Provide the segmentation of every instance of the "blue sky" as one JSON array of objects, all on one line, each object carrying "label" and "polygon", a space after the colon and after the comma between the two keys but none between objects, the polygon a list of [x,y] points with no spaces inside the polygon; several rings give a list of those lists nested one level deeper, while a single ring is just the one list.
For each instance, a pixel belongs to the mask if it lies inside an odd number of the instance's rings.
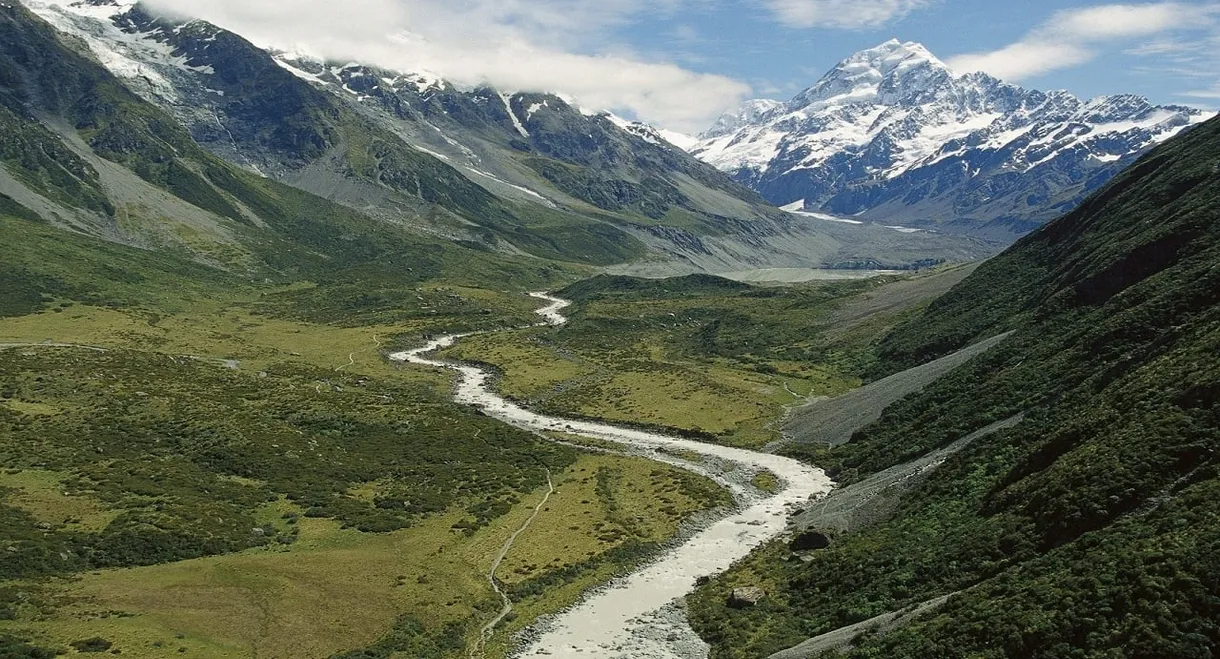
[{"label": "blue sky", "polygon": [[263,45],[331,58],[358,60],[404,71],[428,71],[462,84],[490,83],[502,89],[561,92],[588,109],[609,109],[668,128],[697,133],[722,113],[749,97],[787,98],[808,86],[843,57],[893,38],[922,43],[957,70],[984,70],[1017,84],[1044,89],[1064,89],[1083,97],[1114,93],[1139,93],[1161,103],[1180,103],[1212,108],[1220,104],[1220,0],[1191,0],[1112,3],[1080,0],[346,0],[341,4],[328,0],[152,0],[162,7],[217,22]]},{"label": "blue sky", "polygon": [[[756,95],[786,99],[808,86],[843,57],[891,38],[922,43],[941,59],[952,61],[955,55],[993,51],[1015,42],[1073,10],[1117,11],[1115,3],[1050,0],[1019,0],[1008,2],[970,0],[940,0],[874,25],[839,27],[785,25],[769,12],[750,11],[749,3],[715,3],[705,11],[664,13],[623,27],[622,37],[641,52],[667,57],[692,70],[723,75],[749,83]],[[1215,107],[1217,99],[1202,94],[1215,91],[1220,79],[1220,31],[1210,22],[1220,17],[1213,3],[1129,3],[1125,7],[1175,7],[1183,19],[1139,35],[1121,31],[1112,38],[1090,40],[1093,58],[1043,72],[1002,76],[1024,86],[1046,89],[1064,89],[1083,97],[1119,93],[1138,93],[1163,103],[1177,103]],[[1182,61],[1189,54],[1198,59]]]}]

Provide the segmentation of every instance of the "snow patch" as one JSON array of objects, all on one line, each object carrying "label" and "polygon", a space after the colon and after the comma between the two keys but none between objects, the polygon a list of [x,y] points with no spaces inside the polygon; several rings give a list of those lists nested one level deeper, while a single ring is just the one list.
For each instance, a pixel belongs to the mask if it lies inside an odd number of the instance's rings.
[{"label": "snow patch", "polygon": [[660,128],[655,128],[656,132],[668,143],[684,151],[689,151],[699,144],[699,140],[697,137],[671,130]]},{"label": "snow patch", "polygon": [[536,102],[532,104],[527,108],[526,117],[526,121],[529,121],[535,113],[544,107],[549,107],[549,102],[545,100],[541,102]]},{"label": "snow patch", "polygon": [[114,5],[97,6],[81,2],[69,3],[53,1],[26,0],[26,6],[57,29],[80,38],[104,67],[117,77],[141,83],[133,86],[140,92],[174,103],[181,101],[173,83],[148,63],[195,73],[210,73],[210,67],[197,68],[189,66],[186,58],[174,55],[172,47],[153,38],[151,33],[128,34],[112,23],[113,18],[130,9],[136,2],[122,0]]},{"label": "snow patch", "polygon": [[467,170],[479,176],[487,178],[508,187],[527,194],[540,200],[550,207],[555,207],[551,200],[531,189],[508,182],[492,174],[474,167],[466,167]]},{"label": "snow patch", "polygon": [[279,57],[273,57],[275,63],[295,76],[307,81],[318,84],[326,84],[325,81],[316,75],[295,67],[283,58]]},{"label": "snow patch", "polygon": [[412,147],[419,151],[444,161],[450,161],[449,156],[432,150],[414,143]]},{"label": "snow patch", "polygon": [[832,222],[854,225],[863,225],[864,222],[856,220],[815,212],[800,210],[790,210],[786,207],[783,209],[794,215]]},{"label": "snow patch", "polygon": [[498,96],[502,101],[506,111],[514,127],[521,136],[528,139],[531,135],[516,115],[511,105],[510,98],[503,93],[498,92]]}]

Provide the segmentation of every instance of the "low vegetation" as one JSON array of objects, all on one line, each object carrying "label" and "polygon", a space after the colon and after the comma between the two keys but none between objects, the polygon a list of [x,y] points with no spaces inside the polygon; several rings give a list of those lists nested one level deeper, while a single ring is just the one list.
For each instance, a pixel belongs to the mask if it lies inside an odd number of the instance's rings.
[{"label": "low vegetation", "polygon": [[[675,533],[682,518],[724,503],[724,493],[707,482],[640,459],[588,454],[506,426],[450,402],[448,374],[390,365],[385,351],[439,331],[515,326],[530,321],[536,303],[522,293],[470,286],[495,259],[464,265],[447,249],[416,279],[396,286],[387,269],[364,268],[373,294],[365,295],[355,282],[256,283],[161,252],[149,252],[77,236],[28,219],[5,217],[0,222],[7,250],[0,263],[19,285],[7,287],[0,327],[0,569],[0,629],[27,655],[101,637],[128,656],[163,656],[182,648],[196,656],[326,656],[362,647],[371,655],[464,656],[465,643],[500,605],[484,575],[497,549],[538,500],[548,469],[561,483],[585,471],[604,474],[597,492],[558,497],[538,520],[540,532],[575,515],[602,533],[569,550],[523,538],[503,580],[544,580],[546,588],[522,586],[514,629],[573,600],[581,590],[633,565]],[[631,526],[616,511],[630,507],[640,520]],[[544,278],[564,271],[543,265]]]},{"label": "low vegetation", "polygon": [[492,364],[502,375],[497,387],[507,395],[553,413],[656,426],[731,444],[757,447],[779,437],[772,424],[785,407],[813,396],[836,395],[856,386],[871,363],[872,342],[879,332],[919,305],[919,296],[859,319],[852,329],[830,336],[828,330],[843,308],[866,294],[882,292],[894,279],[762,288],[704,275],[665,280],[601,276],[576,283],[558,293],[578,303],[567,312],[572,321],[560,329],[472,337],[445,353],[453,358]]},{"label": "low vegetation", "polygon": [[[892,515],[798,561],[778,542],[689,598],[695,624],[720,658],[765,656],[804,639],[952,592],[946,605],[889,634],[867,634],[839,656],[881,656],[1164,657],[1208,656],[1220,645],[1217,588],[1220,584],[1217,435],[1220,424],[1216,356],[1220,347],[1218,183],[1214,159],[1220,124],[1213,121],[1150,154],[1074,212],[1020,242],[882,341],[871,376],[889,373],[1007,330],[1016,330],[1003,344],[893,407],[840,448],[797,447],[792,453],[830,467],[846,483],[954,441],[997,420],[1028,410],[1022,423],[980,439],[952,457],[895,504]],[[765,582],[769,598],[749,611],[728,609],[724,600],[734,583]]]}]

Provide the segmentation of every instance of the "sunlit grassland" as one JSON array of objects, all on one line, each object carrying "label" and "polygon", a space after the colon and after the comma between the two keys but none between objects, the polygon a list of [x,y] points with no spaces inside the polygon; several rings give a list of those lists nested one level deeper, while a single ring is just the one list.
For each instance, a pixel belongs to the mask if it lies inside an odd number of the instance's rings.
[{"label": "sunlit grassland", "polygon": [[538,617],[577,602],[585,591],[626,570],[659,549],[679,532],[682,522],[700,511],[731,504],[731,497],[712,480],[642,458],[608,455],[592,455],[581,458],[560,478],[555,479],[555,491],[534,523],[518,538],[513,550],[506,557],[496,575],[517,598],[512,616],[501,626],[486,653],[490,657],[505,656],[513,633],[520,630]]},{"label": "sunlit grassland", "polygon": [[[231,300],[200,300],[188,311],[165,315],[145,310],[131,310],[73,304],[38,313],[0,319],[0,348],[6,343],[73,343],[105,348],[118,346],[175,355],[222,360],[237,360],[241,368],[258,370],[274,363],[293,361],[320,367],[342,368],[351,372],[388,373],[396,368],[384,359],[384,351],[396,338],[410,342],[435,329],[440,321],[426,317],[389,324],[352,327],[336,324],[306,323],[261,314],[254,306],[256,298],[238,298]],[[526,322],[534,303],[524,295],[463,288],[438,287],[447,302],[458,298],[480,305],[499,305]],[[431,305],[439,305],[437,287],[421,291],[419,304],[426,313]]]},{"label": "sunlit grassland", "polygon": [[0,404],[20,414],[31,416],[52,416],[58,413],[59,410],[55,407],[47,404],[23,401],[9,400],[3,400]]},{"label": "sunlit grassland", "polygon": [[[293,516],[299,539],[291,545],[251,549],[241,553],[138,568],[95,571],[51,585],[45,595],[61,604],[41,610],[29,606],[12,621],[0,621],[0,631],[21,631],[52,647],[95,635],[108,639],[128,657],[176,656],[183,647],[193,657],[325,657],[340,651],[372,644],[406,613],[430,628],[489,619],[500,606],[485,577],[493,558],[512,532],[521,527],[546,489],[531,493],[493,524],[468,536],[452,528],[463,516],[461,510],[437,515],[410,529],[382,534],[361,533],[330,520]],[[661,543],[673,536],[682,520],[692,514],[727,502],[724,493],[711,482],[641,458],[597,454],[581,457],[571,468],[554,476],[556,491],[529,529],[518,538],[496,576],[511,587],[567,569],[554,588],[541,589],[524,600],[489,649],[488,656],[504,656],[512,633],[538,617],[575,602],[584,590],[629,567],[638,556],[620,558],[607,553],[629,542]],[[55,489],[55,475],[43,471],[4,476],[17,501]],[[284,500],[267,504],[261,523],[268,529],[285,525],[284,514],[302,512]],[[106,511],[88,500],[76,504],[83,514],[103,515]]]},{"label": "sunlit grassland", "polygon": [[126,656],[147,657],[170,656],[183,646],[195,657],[321,657],[372,643],[391,628],[398,614],[410,613],[430,627],[476,618],[480,604],[486,609],[495,603],[483,573],[491,558],[487,549],[507,533],[513,515],[469,538],[450,529],[461,513],[435,516],[417,527],[387,534],[370,534],[348,529],[331,520],[301,518],[299,541],[286,549],[253,549],[242,553],[138,568],[93,572],[63,586],[59,594],[72,602],[42,619],[13,621],[0,626],[27,631],[45,643],[62,646],[81,637],[100,636],[113,642]]},{"label": "sunlit grassland", "polygon": [[515,548],[506,558],[497,576],[507,584],[521,584],[550,566],[565,567],[581,562],[628,541],[663,542],[676,532],[681,522],[694,512],[706,509],[711,504],[728,504],[731,500],[714,483],[702,477],[693,476],[676,468],[635,457],[596,454],[585,456],[555,481],[556,490],[544,507],[539,517],[520,537]]},{"label": "sunlit grassland", "polygon": [[[538,488],[509,497],[511,508],[482,525],[470,528],[469,500],[389,534],[361,532],[334,519],[301,516],[306,510],[281,496],[253,511],[250,521],[269,537],[293,538],[290,544],[273,543],[234,553],[149,566],[91,571],[48,582],[0,581],[0,587],[39,593],[9,621],[0,621],[0,632],[15,632],[52,648],[99,635],[132,657],[196,656],[209,657],[320,657],[376,643],[405,615],[421,623],[427,635],[457,624],[470,639],[500,606],[486,579],[492,559],[506,539],[525,521],[546,490]],[[319,410],[353,408],[393,418],[393,405],[368,405],[375,392],[354,388],[359,381],[425,389],[438,400],[447,398],[452,376],[442,371],[392,364],[383,355],[393,345],[413,342],[430,330],[428,320],[362,328],[300,322],[259,315],[243,303],[219,304],[166,315],[74,304],[35,314],[0,319],[0,343],[21,344],[0,349],[0,359],[39,360],[94,373],[91,363],[122,364],[128,354],[160,355],[152,363],[186,361],[243,391],[239,400],[262,405],[253,385],[316,401]],[[577,600],[582,592],[650,555],[694,512],[726,503],[726,494],[709,481],[642,459],[592,453],[554,476],[559,490],[509,554],[497,577],[522,590],[519,609],[487,650],[490,657],[507,652],[510,632]],[[55,532],[103,531],[122,511],[72,485],[80,473],[27,468],[0,472],[3,502],[55,527]],[[24,389],[15,382],[17,395],[1,404],[23,420],[81,413],[74,395]],[[184,395],[173,375],[162,374],[171,388],[159,389],[133,374],[112,370],[125,401],[135,394],[147,414],[172,415],[174,397]],[[356,482],[345,496],[368,507],[394,492],[394,480]],[[275,491],[265,479],[219,473],[216,480],[250,491]],[[444,295],[501,301],[505,293],[445,288]],[[102,347],[109,352],[37,344],[45,342]],[[201,392],[212,392],[212,384],[196,383]],[[523,295],[523,311],[537,306]],[[453,441],[475,442],[477,434]],[[545,586],[530,590],[530,579]]]},{"label": "sunlit grassland", "polygon": [[569,355],[560,354],[546,337],[554,331],[549,328],[536,328],[514,332],[511,339],[506,339],[502,333],[468,337],[455,346],[440,353],[449,358],[489,364],[504,373],[497,387],[502,394],[518,400],[531,401],[543,397],[565,383],[602,374],[602,370],[593,364]]},{"label": "sunlit grassland", "polygon": [[789,375],[768,375],[721,360],[699,363],[669,356],[659,346],[645,342],[609,355],[591,354],[574,357],[572,351],[538,339],[538,335],[507,333],[473,337],[442,353],[452,359],[491,363],[503,376],[496,385],[502,394],[536,405],[545,411],[627,423],[641,423],[713,434],[726,443],[754,447],[776,438],[770,426],[786,405],[801,401],[801,396],[838,394],[850,388],[855,382],[820,368],[802,368]]},{"label": "sunlit grassland", "polygon": [[[260,372],[274,365],[297,364],[332,371],[317,386],[319,394],[332,384],[362,375],[390,376],[397,379],[430,386],[439,393],[448,391],[451,376],[427,369],[404,368],[386,360],[385,354],[392,348],[422,341],[422,336],[435,330],[437,320],[423,319],[384,325],[351,327],[342,325],[298,322],[260,314],[252,308],[249,300],[238,299],[231,301],[201,300],[186,312],[163,315],[142,310],[124,310],[75,304],[25,316],[0,318],[0,351],[71,350],[75,348],[23,344],[73,344],[109,349],[120,347],[200,360],[248,372]],[[526,320],[534,304],[527,296],[464,288],[440,287],[447,301],[455,296],[509,308]],[[48,412],[51,408],[38,408],[36,402],[6,401],[7,406],[24,413]],[[435,305],[436,289],[424,290],[422,306]]]},{"label": "sunlit grassland", "polygon": [[778,437],[772,426],[787,405],[802,402],[808,397],[837,395],[859,384],[857,363],[871,337],[864,329],[830,344],[821,334],[830,313],[865,284],[855,283],[840,286],[812,285],[748,295],[738,288],[674,296],[668,291],[633,291],[619,295],[588,296],[571,310],[572,324],[558,330],[548,328],[473,337],[442,353],[450,358],[492,364],[502,375],[496,385],[503,394],[554,413],[673,428],[716,437],[718,441],[739,446],[760,446]]},{"label": "sunlit grassland", "polygon": [[395,334],[410,330],[404,326],[391,327],[349,328],[298,323],[253,315],[247,308],[215,305],[172,316],[158,316],[98,307],[74,306],[57,313],[42,313],[0,320],[0,343],[74,343],[104,348],[120,346],[174,355],[216,360],[237,360],[239,367],[256,370],[275,362],[296,361],[322,367],[338,367],[349,364],[349,355],[358,363],[347,366],[354,371],[387,371],[390,367],[376,350],[375,335],[386,341]]},{"label": "sunlit grassland", "polygon": [[39,523],[54,525],[63,524],[71,529],[100,530],[112,521],[120,513],[85,493],[75,492],[64,481],[68,475],[64,473],[45,470],[14,470],[0,471],[0,501],[29,512]]}]

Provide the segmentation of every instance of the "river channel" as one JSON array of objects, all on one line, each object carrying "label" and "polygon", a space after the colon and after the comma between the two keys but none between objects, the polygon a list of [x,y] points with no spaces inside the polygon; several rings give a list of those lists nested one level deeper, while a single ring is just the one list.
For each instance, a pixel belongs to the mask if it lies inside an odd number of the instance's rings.
[{"label": "river channel", "polygon": [[[704,659],[709,649],[692,633],[679,605],[681,598],[693,590],[699,577],[720,573],[761,544],[785,532],[791,512],[831,490],[832,482],[821,469],[781,456],[594,422],[567,419],[535,413],[499,396],[491,388],[492,373],[476,366],[431,359],[426,355],[449,346],[470,334],[440,336],[419,348],[390,355],[391,360],[454,370],[460,375],[453,394],[456,402],[479,409],[488,416],[523,429],[564,433],[609,442],[674,465],[673,451],[697,453],[716,467],[686,465],[731,489],[739,504],[728,516],[709,522],[655,560],[589,595],[576,605],[537,624],[514,657],[560,659]],[[549,304],[537,311],[547,325],[557,326],[568,322],[562,312],[571,302],[542,293],[531,294]],[[743,484],[762,469],[776,475],[781,483],[776,494],[765,494]]]}]

